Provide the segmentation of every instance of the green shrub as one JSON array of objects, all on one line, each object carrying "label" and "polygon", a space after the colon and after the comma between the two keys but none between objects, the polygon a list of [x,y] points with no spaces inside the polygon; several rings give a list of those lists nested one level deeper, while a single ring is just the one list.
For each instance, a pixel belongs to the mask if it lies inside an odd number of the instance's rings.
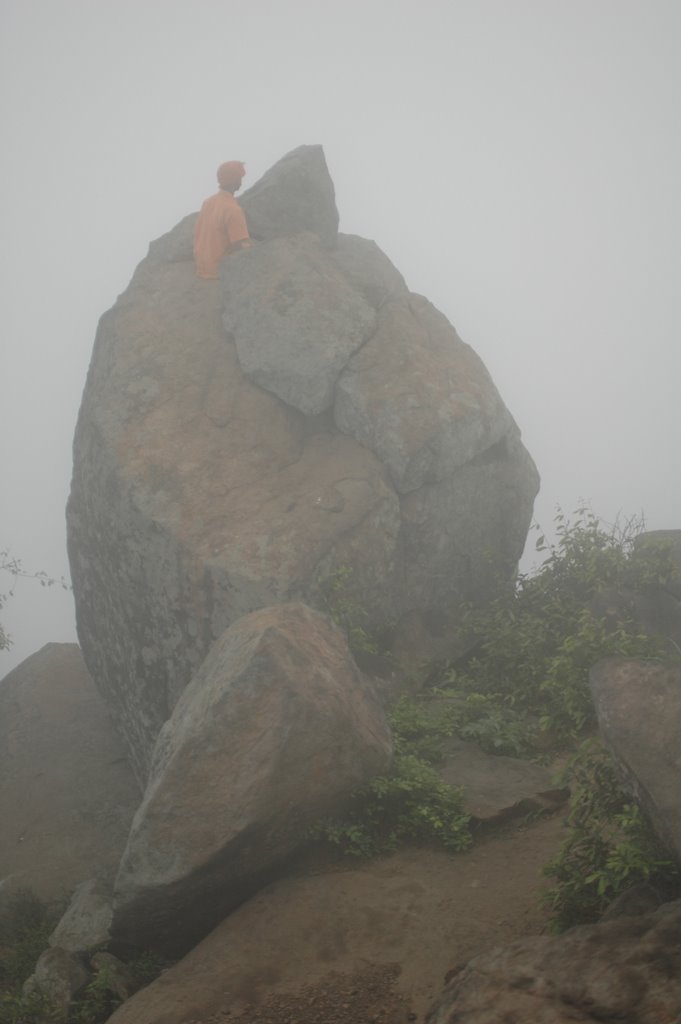
[{"label": "green shrub", "polygon": [[[634,540],[643,523],[632,519],[623,526],[605,530],[590,510],[579,509],[572,523],[560,511],[556,518],[557,543],[549,546],[541,535],[536,549],[547,558],[533,574],[520,576],[513,591],[506,590],[486,608],[468,610],[462,627],[471,638],[474,652],[463,665],[447,668],[441,676],[441,689],[445,693],[487,698],[503,718],[511,708],[515,712],[518,744],[529,743],[533,721],[568,745],[596,723],[587,677],[594,662],[613,654],[646,659],[665,656],[664,639],[641,634],[632,622],[622,622],[613,630],[588,609],[595,592],[604,587],[626,588],[644,592],[667,585],[674,572],[669,557],[661,548],[635,547]],[[523,736],[522,722],[528,726]]]},{"label": "green shrub", "polygon": [[375,632],[367,628],[368,614],[366,608],[362,607],[353,593],[354,570],[350,565],[342,564],[334,569],[319,583],[326,613],[345,634],[350,649],[355,656],[388,654],[383,645],[379,640]]},{"label": "green shrub", "polygon": [[326,840],[351,855],[370,856],[392,851],[409,841],[435,842],[452,851],[464,849],[471,843],[468,815],[463,811],[461,790],[445,783],[428,763],[414,755],[396,754],[391,771],[384,775],[375,777],[354,799],[353,806],[345,817],[320,823],[310,832],[314,838]]},{"label": "green shrub", "polygon": [[635,884],[645,882],[652,884],[664,898],[672,898],[681,889],[681,874],[677,865],[663,848],[637,806],[619,780],[613,761],[597,741],[586,741],[564,772],[563,784],[571,784],[572,792],[568,821],[569,834],[559,854],[544,871],[558,884],[543,897],[554,913],[553,928],[559,932],[572,925],[596,921],[613,899]]}]

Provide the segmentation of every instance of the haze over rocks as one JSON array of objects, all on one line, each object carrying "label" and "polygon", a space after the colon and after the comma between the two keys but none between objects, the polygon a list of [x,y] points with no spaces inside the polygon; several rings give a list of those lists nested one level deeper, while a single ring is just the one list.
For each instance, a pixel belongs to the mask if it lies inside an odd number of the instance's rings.
[{"label": "haze over rocks", "polygon": [[[339,234],[332,184],[320,146],[289,153],[242,198],[257,244],[225,259],[221,282],[197,280],[190,253],[194,215],[153,244],[117,304],[101,318],[74,443],[68,534],[81,641],[87,665],[120,726],[143,795],[119,857],[137,791],[117,758],[108,767],[116,795],[113,846],[88,870],[26,989],[54,987],[64,1007],[77,987],[121,967],[119,997],[128,1001],[112,1018],[145,1024],[265,1012],[264,1020],[318,1023],[316,1000],[323,991],[336,1020],[371,1018],[398,1022],[408,1009],[397,988],[422,1012],[436,997],[445,971],[451,981],[427,1018],[433,1022],[626,1019],[638,1024],[679,1018],[679,903],[650,912],[659,895],[626,894],[608,909],[609,920],[563,937],[522,940],[489,952],[488,942],[520,939],[529,887],[564,827],[556,818],[481,844],[455,863],[444,854],[415,848],[355,868],[330,866],[307,843],[310,827],[353,805],[353,797],[375,776],[390,768],[392,738],[379,692],[388,700],[397,692],[394,677],[379,683],[361,674],[334,616],[346,627],[380,630],[414,659],[455,643],[452,624],[461,605],[497,596],[514,579],[539,479],[519,431],[478,356],[424,297],[414,294],[374,242]],[[659,834],[678,856],[678,667],[614,659],[592,670],[592,688],[602,733]],[[554,809],[567,797],[545,768],[484,754],[460,738],[445,744],[439,779],[465,785],[464,806],[481,829],[531,809]],[[625,616],[678,646],[679,581],[668,572],[641,593],[605,588],[592,601],[591,612],[615,630]],[[1,711],[13,786],[1,788],[13,814],[34,764],[17,754],[25,717],[21,688],[40,691],[51,666],[75,652],[46,649],[8,678]],[[135,998],[124,971],[110,952],[93,954],[105,943],[117,952],[143,947],[173,955],[190,952]],[[87,687],[75,688],[74,720],[102,722]],[[4,844],[12,871],[18,859],[17,841]],[[478,955],[463,970],[449,957]],[[675,531],[673,561],[678,565],[680,536]],[[546,916],[535,909],[531,919],[540,928]]]}]

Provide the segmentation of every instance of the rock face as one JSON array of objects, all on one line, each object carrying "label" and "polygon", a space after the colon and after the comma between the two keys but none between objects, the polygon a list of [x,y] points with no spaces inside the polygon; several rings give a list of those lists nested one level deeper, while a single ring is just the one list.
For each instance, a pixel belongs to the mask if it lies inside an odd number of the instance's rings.
[{"label": "rock face", "polygon": [[662,842],[681,860],[681,752],[679,748],[679,736],[681,732],[681,664],[660,664],[614,657],[603,660],[591,670],[590,679],[600,732],[640,805],[647,815]]},{"label": "rock face", "polygon": [[279,162],[242,199],[257,245],[225,260],[222,284],[196,279],[191,258],[192,216],[152,245],[124,294],[100,322],[74,444],[74,476],[67,520],[79,633],[88,666],[119,720],[141,783],[146,781],[158,732],[217,638],[239,617],[264,606],[293,600],[324,608],[324,581],[343,567],[347,603],[366,626],[417,621],[429,625],[462,600],[483,599],[515,570],[525,539],[539,477],[483,364],[428,301],[409,293],[401,276],[372,242],[338,234],[333,188],[320,147],[302,147]]},{"label": "rock face", "polygon": [[112,880],[127,837],[129,826],[141,796],[126,758],[124,744],[116,733],[106,707],[86,669],[76,644],[49,644],[7,674],[0,687],[0,880],[10,876],[16,887],[34,889],[43,899],[61,898],[64,893],[96,872]]},{"label": "rock face", "polygon": [[678,958],[681,947],[681,900],[661,907],[655,914],[638,917],[623,917],[595,925],[578,927],[557,938],[539,937],[526,939],[476,958],[454,976],[427,1020],[428,1024],[567,1024],[625,1021],[629,1024],[659,1024],[681,1020],[681,981]]},{"label": "rock face", "polygon": [[116,881],[112,935],[118,941],[176,952],[187,947],[257,887],[264,877],[304,842],[308,827],[341,803],[373,774],[387,766],[392,746],[383,713],[349,655],[343,635],[323,617],[302,605],[284,604],[254,612],[225,631],[180,699],[158,739],[147,792],[135,818]]}]

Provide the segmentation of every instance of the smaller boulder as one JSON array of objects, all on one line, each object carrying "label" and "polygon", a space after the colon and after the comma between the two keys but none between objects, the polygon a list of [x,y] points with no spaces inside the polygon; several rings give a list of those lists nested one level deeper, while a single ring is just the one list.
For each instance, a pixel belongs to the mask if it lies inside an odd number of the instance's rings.
[{"label": "smaller boulder", "polygon": [[148,788],[134,822],[115,885],[112,937],[118,943],[154,948],[173,955],[186,949],[271,876],[275,868],[304,843],[309,825],[332,812],[372,775],[386,768],[391,750],[389,731],[382,709],[358,671],[340,631],[318,613],[301,604],[283,604],[246,615],[225,631],[176,705],[157,742]]},{"label": "smaller boulder", "polygon": [[110,939],[109,930],[112,916],[111,895],[110,891],[103,883],[96,879],[91,879],[77,886],[67,909],[49,938],[50,946],[56,946],[71,952],[82,952],[106,945]]},{"label": "smaller boulder", "polygon": [[335,192],[321,145],[303,145],[288,153],[275,164],[249,189],[238,199],[246,215],[250,236],[257,241],[293,235],[303,231],[310,231],[316,234],[326,246],[332,246],[336,240],[339,218],[335,200]]},{"label": "smaller boulder", "polygon": [[242,371],[256,383],[307,415],[317,415],[332,406],[336,380],[352,355],[374,331],[375,312],[361,293],[353,288],[347,277],[324,250],[315,235],[304,233],[290,238],[274,240],[235,254],[222,268],[225,305],[224,326],[233,335]]}]

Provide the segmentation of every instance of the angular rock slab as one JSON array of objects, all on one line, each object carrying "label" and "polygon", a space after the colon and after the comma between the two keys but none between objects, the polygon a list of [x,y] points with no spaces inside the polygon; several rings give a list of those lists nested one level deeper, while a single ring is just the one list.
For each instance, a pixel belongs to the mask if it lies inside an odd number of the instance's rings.
[{"label": "angular rock slab", "polygon": [[681,900],[662,906],[656,913],[639,917],[621,917],[611,921],[574,928],[560,937],[531,937],[474,958],[454,976],[426,1019],[426,1024],[593,1024],[626,1020],[627,1024],[670,1024],[681,1020],[681,974],[679,970],[679,949],[681,942]]},{"label": "angular rock slab", "polygon": [[269,240],[309,231],[317,235],[326,247],[333,245],[336,238],[339,220],[333,185],[321,145],[299,146],[284,156],[259,180],[238,199],[245,213],[251,237],[256,240]]},{"label": "angular rock slab", "polygon": [[659,839],[681,860],[681,689],[681,664],[662,664],[615,657],[602,660],[590,671],[590,683],[601,736],[615,759],[637,801],[651,822]]},{"label": "angular rock slab", "polygon": [[225,303],[224,326],[234,337],[242,371],[253,381],[307,415],[317,415],[332,406],[336,380],[352,354],[374,331],[375,313],[362,294],[351,287],[342,271],[324,251],[316,237],[308,233],[259,245],[236,254],[223,264],[222,275]]},{"label": "angular rock slab", "polygon": [[459,337],[443,315],[424,298],[412,295],[386,303],[380,310],[378,328],[369,342],[350,360],[337,385],[334,415],[337,428],[371,450],[388,468],[395,487],[402,494],[428,483],[436,483],[494,446],[516,428],[480,358]]},{"label": "angular rock slab", "polygon": [[489,823],[538,810],[554,810],[567,800],[570,790],[556,786],[550,770],[518,758],[488,755],[474,743],[453,739],[447,742],[444,762],[438,769],[440,776],[451,785],[463,787],[464,810],[480,822]]},{"label": "angular rock slab", "polygon": [[147,792],[134,821],[116,881],[112,930],[113,940],[175,951],[208,931],[229,910],[244,900],[268,875],[303,843],[308,826],[336,807],[389,760],[391,745],[384,714],[350,657],[342,634],[321,615],[299,603],[263,609],[241,619],[225,632],[181,697],[158,739]]}]

